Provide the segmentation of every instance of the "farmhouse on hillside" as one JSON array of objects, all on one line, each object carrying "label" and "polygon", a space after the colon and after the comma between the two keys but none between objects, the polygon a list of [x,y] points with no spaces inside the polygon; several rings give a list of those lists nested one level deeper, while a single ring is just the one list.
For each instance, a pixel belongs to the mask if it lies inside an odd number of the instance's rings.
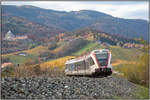
[{"label": "farmhouse on hillside", "polygon": [[15,36],[11,31],[8,31],[7,34],[6,34],[4,39],[10,41],[14,41],[12,40],[16,37]]},{"label": "farmhouse on hillside", "polygon": [[5,36],[4,40],[11,41],[19,40],[23,40],[28,39],[28,36],[26,35],[16,35],[16,36],[10,31],[8,31]]}]

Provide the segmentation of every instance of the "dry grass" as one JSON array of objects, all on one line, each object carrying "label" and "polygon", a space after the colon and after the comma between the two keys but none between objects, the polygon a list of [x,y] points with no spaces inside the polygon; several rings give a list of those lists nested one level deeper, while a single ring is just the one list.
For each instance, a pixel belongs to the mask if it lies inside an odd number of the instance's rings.
[{"label": "dry grass", "polygon": [[58,68],[64,69],[65,67],[65,63],[68,59],[73,58],[75,57],[73,56],[67,56],[65,57],[59,58],[54,60],[42,63],[40,65],[41,68],[45,68],[54,67],[52,68],[56,67],[60,67]]},{"label": "dry grass", "polygon": [[135,61],[131,61],[121,60],[117,59],[119,60],[112,61],[112,65],[113,67],[123,64],[136,64],[136,62]]},{"label": "dry grass", "polygon": [[59,46],[61,47],[58,47],[52,51],[56,53],[63,49],[63,46]]},{"label": "dry grass", "polygon": [[7,68],[2,71],[2,77],[35,77],[39,76],[40,77],[44,76],[45,78],[45,76],[50,77],[62,76],[66,75],[64,73],[65,67],[65,63],[68,59],[73,58],[75,57],[72,56],[68,56],[64,57],[53,60],[39,64],[35,64],[31,62],[33,61],[29,61],[28,64],[23,64],[19,66],[18,67],[14,65],[12,66],[7,67]]},{"label": "dry grass", "polygon": [[25,77],[49,77],[64,76],[64,74],[65,76],[64,71],[63,69],[55,68],[49,68],[51,67],[47,68],[42,68],[42,70],[39,64],[35,65],[33,65],[25,66],[24,65],[17,67],[12,66],[10,67],[6,67],[8,68],[3,71],[2,72],[2,77],[18,77],[16,78]]},{"label": "dry grass", "polygon": [[41,53],[39,52],[44,52],[48,51],[48,47],[44,46],[38,46],[38,47],[31,49],[23,51],[24,52],[31,54],[37,55],[37,56]]}]

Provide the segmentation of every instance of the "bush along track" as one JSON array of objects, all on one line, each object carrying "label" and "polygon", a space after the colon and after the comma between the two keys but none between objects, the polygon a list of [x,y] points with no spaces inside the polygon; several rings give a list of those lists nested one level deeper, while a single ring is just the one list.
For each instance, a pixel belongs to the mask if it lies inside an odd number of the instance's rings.
[{"label": "bush along track", "polygon": [[41,99],[88,99],[98,99],[121,98],[144,98],[144,96],[140,90],[139,86],[136,85],[120,77],[116,77],[112,75],[113,76],[104,77],[100,78],[86,77],[63,77],[49,78],[45,77],[27,78],[2,78],[2,82],[1,87],[2,85],[2,91],[1,93],[2,99],[36,99],[34,98]]}]

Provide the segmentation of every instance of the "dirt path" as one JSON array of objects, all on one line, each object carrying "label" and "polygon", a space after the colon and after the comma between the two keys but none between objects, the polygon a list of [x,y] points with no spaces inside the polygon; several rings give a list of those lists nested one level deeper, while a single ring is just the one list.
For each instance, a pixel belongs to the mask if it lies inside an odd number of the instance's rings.
[{"label": "dirt path", "polygon": [[116,66],[122,64],[135,64],[137,62],[133,61],[129,61],[121,60],[117,60],[113,62],[112,61],[112,66]]}]

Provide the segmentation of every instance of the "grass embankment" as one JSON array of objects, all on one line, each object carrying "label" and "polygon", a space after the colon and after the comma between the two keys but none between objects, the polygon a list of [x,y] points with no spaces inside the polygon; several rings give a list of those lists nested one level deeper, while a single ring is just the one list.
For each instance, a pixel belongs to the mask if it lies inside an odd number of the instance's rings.
[{"label": "grass embankment", "polygon": [[24,64],[28,62],[29,61],[34,61],[39,60],[36,58],[38,57],[32,54],[27,54],[27,56],[16,55],[12,55],[6,56],[10,59],[10,63],[11,62],[14,64]]},{"label": "grass embankment", "polygon": [[[136,91],[135,92],[135,97],[132,99],[149,99],[149,92],[148,88],[142,87],[144,86],[137,85],[138,90]],[[119,96],[115,96],[112,98],[117,99],[129,99],[127,98],[123,98]]]},{"label": "grass embankment", "polygon": [[112,60],[117,60],[115,59],[130,61],[137,61],[138,58],[142,52],[139,50],[135,48],[128,49],[120,47],[121,46],[110,46],[109,49],[112,53]]},{"label": "grass embankment", "polygon": [[48,51],[48,47],[46,46],[37,46],[39,47],[35,47],[35,48],[23,51],[24,52],[28,53],[29,54],[33,54],[37,56],[39,56],[41,52],[45,52]]},{"label": "grass embankment", "polygon": [[132,48],[128,49],[120,47],[121,46],[110,46],[109,49],[111,51],[112,55],[112,63],[113,69],[117,70],[121,67],[127,64],[134,64],[132,65],[136,64],[136,63],[141,55],[142,53],[143,52],[138,49],[134,48]]},{"label": "grass embankment", "polygon": [[149,89],[142,86],[137,85],[137,86],[139,89],[140,90],[136,92],[136,99],[149,99]]}]

